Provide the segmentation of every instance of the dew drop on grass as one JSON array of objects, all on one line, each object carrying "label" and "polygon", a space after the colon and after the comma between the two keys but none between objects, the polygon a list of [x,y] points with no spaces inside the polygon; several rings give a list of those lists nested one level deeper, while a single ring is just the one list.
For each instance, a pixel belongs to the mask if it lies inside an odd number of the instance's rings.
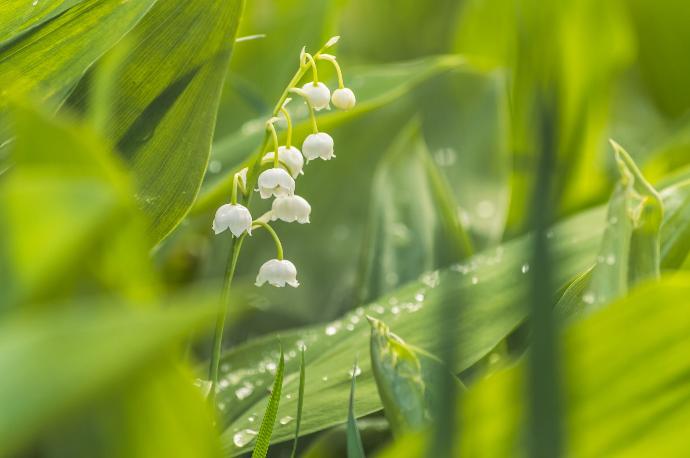
[{"label": "dew drop on grass", "polygon": [[352,369],[348,371],[348,374],[350,378],[359,376],[362,372],[361,368],[357,365],[357,367],[356,365],[353,371]]},{"label": "dew drop on grass", "polygon": [[606,258],[606,264],[611,266],[616,264],[616,259],[615,255],[611,254],[609,254]]},{"label": "dew drop on grass", "polygon": [[280,419],[279,422],[282,425],[286,425],[292,421],[293,419],[293,417],[289,416],[285,416]]},{"label": "dew drop on grass", "polygon": [[212,160],[211,162],[210,160],[208,167],[208,171],[215,174],[220,172],[222,168],[222,165],[220,161],[216,160]]},{"label": "dew drop on grass", "polygon": [[399,307],[396,305],[391,308],[391,312],[395,315],[399,314],[400,312],[400,307]]},{"label": "dew drop on grass", "polygon": [[327,382],[328,380],[328,376],[323,376],[321,380],[324,382]]},{"label": "dew drop on grass", "polygon": [[355,328],[356,327],[352,324],[347,324],[346,326],[346,330],[349,331],[353,331]]},{"label": "dew drop on grass", "polygon": [[335,335],[337,333],[337,329],[334,325],[330,325],[326,327],[325,332],[326,335],[331,336]]},{"label": "dew drop on grass", "polygon": [[253,441],[256,437],[258,433],[254,430],[250,429],[244,429],[234,434],[233,438],[233,442],[236,447],[243,447]]},{"label": "dew drop on grass", "polygon": [[424,293],[420,292],[416,294],[415,295],[415,300],[419,302],[420,302],[424,301],[425,297]]},{"label": "dew drop on grass", "polygon": [[252,415],[247,418],[248,422],[253,423],[256,419],[256,417]]},{"label": "dew drop on grass", "polygon": [[479,278],[477,276],[473,276],[471,279],[471,283],[474,285],[478,284],[479,282]]},{"label": "dew drop on grass", "polygon": [[582,296],[582,300],[587,304],[593,304],[595,301],[595,295],[591,292],[587,292]]},{"label": "dew drop on grass", "polygon": [[239,388],[235,391],[235,396],[239,399],[237,400],[242,400],[246,398],[252,394],[254,390],[254,386],[248,383],[245,383],[244,385]]},{"label": "dew drop on grass", "polygon": [[374,304],[372,307],[372,310],[376,313],[380,315],[384,314],[385,313],[385,309],[382,305],[378,304]]},{"label": "dew drop on grass", "polygon": [[530,268],[529,264],[526,263],[522,265],[521,270],[522,273],[525,274],[528,272]]},{"label": "dew drop on grass", "polygon": [[291,398],[292,400],[293,395],[290,393],[289,392],[286,396],[286,399],[290,400]]}]

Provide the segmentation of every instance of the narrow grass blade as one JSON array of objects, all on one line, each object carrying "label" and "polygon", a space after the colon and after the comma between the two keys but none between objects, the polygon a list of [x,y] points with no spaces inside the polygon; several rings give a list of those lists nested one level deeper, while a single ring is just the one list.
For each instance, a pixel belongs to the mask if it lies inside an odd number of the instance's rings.
[{"label": "narrow grass blade", "polygon": [[347,458],[364,458],[365,455],[360,434],[357,425],[354,409],[354,401],[355,389],[358,365],[356,360],[353,366],[349,402],[347,425]]},{"label": "narrow grass blade", "polygon": [[257,438],[255,447],[251,456],[253,458],[264,458],[266,457],[275,422],[280,401],[284,371],[284,354],[281,346],[281,351],[280,358],[272,391],[264,415]]},{"label": "narrow grass blade", "polygon": [[298,395],[298,400],[295,433],[295,437],[291,454],[291,458],[295,458],[296,454],[298,441],[300,430],[303,404],[305,381],[305,366],[304,353],[305,349],[302,345],[300,356],[301,354],[300,365],[300,377]]}]

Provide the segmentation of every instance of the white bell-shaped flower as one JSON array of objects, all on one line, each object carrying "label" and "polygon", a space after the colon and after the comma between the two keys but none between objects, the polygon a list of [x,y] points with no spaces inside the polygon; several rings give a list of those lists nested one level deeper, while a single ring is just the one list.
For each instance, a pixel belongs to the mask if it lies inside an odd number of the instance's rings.
[{"label": "white bell-shaped flower", "polygon": [[292,222],[296,221],[301,224],[310,223],[309,218],[311,211],[311,206],[305,199],[297,195],[291,196],[279,197],[274,200],[272,204],[271,217],[273,221],[279,219],[286,222]]},{"label": "white bell-shaped flower", "polygon": [[225,204],[217,209],[212,227],[216,235],[228,229],[236,237],[240,236],[245,232],[251,235],[252,217],[248,209],[242,205],[236,204]]},{"label": "white bell-shaped flower", "polygon": [[356,98],[354,93],[351,89],[347,88],[339,88],[334,91],[332,95],[332,99],[333,105],[340,109],[344,110],[348,110],[354,107],[356,103]]},{"label": "white bell-shaped flower", "polygon": [[[293,178],[297,178],[299,174],[303,174],[304,158],[299,149],[294,146],[288,148],[284,146],[280,146],[278,150],[279,151],[278,156],[279,160],[285,163],[289,168]],[[274,160],[274,152],[270,152],[263,156],[263,161]]]},{"label": "white bell-shaped flower", "polygon": [[324,160],[329,160],[334,157],[334,143],[333,139],[329,134],[322,132],[308,135],[304,141],[302,146],[302,150],[307,160],[312,160],[318,157]]},{"label": "white bell-shaped flower", "polygon": [[267,282],[271,285],[278,287],[284,287],[286,284],[293,287],[298,287],[299,283],[296,278],[297,272],[295,265],[291,262],[286,260],[271,259],[262,265],[257,276],[255,286],[261,286]]},{"label": "white bell-shaped flower", "polygon": [[324,83],[320,82],[316,83],[312,82],[307,82],[302,88],[306,96],[314,109],[318,111],[328,107],[331,95],[328,87]]},{"label": "white bell-shaped flower", "polygon": [[261,173],[258,178],[258,189],[262,199],[266,199],[272,196],[276,197],[294,195],[295,182],[291,175],[288,172],[281,168],[271,168]]}]

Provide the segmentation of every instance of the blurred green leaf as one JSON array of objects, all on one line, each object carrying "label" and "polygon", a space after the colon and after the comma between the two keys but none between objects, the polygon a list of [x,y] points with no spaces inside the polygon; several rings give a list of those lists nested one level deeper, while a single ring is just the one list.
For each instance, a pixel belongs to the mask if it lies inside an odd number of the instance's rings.
[{"label": "blurred green leaf", "polygon": [[36,314],[29,312],[0,321],[0,402],[3,407],[0,417],[0,454],[8,454],[17,451],[35,435],[51,425],[55,420],[83,408],[110,389],[121,386],[137,373],[160,358],[162,352],[175,342],[179,342],[190,333],[211,323],[216,308],[211,306],[189,307],[190,301],[164,310],[129,310],[121,304],[105,303],[83,303],[68,309],[61,308]]},{"label": "blurred green leaf", "polygon": [[[690,315],[687,311],[690,288],[690,276],[683,274],[639,287],[630,294],[563,331],[560,345],[566,410],[566,452],[568,456],[588,457],[609,456],[678,456],[690,447],[688,432],[690,386],[684,382],[690,364],[684,356],[690,349]],[[463,412],[461,450],[462,456],[494,457],[522,455],[524,449],[523,430],[526,411],[525,388],[525,360],[517,365],[478,382],[461,399],[461,408]],[[381,457],[422,457],[421,438],[417,436],[394,444]]]},{"label": "blurred green leaf", "polygon": [[365,455],[359,430],[357,423],[355,409],[355,399],[356,379],[358,375],[359,368],[356,360],[351,371],[351,381],[348,407],[347,426],[346,438],[347,446],[347,458],[365,458]]},{"label": "blurred green leaf", "polygon": [[[363,308],[359,308],[331,323],[282,333],[280,338],[286,349],[286,373],[284,390],[287,394],[279,409],[279,416],[290,415],[296,409],[297,370],[297,351],[300,345],[306,344],[307,371],[315,382],[306,386],[305,391],[302,433],[307,434],[346,421],[347,412],[342,403],[347,398],[348,362],[356,352],[365,353],[368,333],[363,319],[366,314],[385,320],[396,334],[405,336],[410,343],[423,349],[437,348],[443,339],[435,325],[441,305],[449,302],[457,304],[456,343],[463,351],[458,353],[459,360],[447,363],[453,371],[459,373],[476,363],[523,322],[526,312],[524,305],[530,295],[523,275],[528,269],[530,237],[524,237],[476,255],[466,263],[455,265],[444,271],[425,274],[421,278]],[[253,340],[226,353],[222,360],[222,381],[218,400],[226,405],[226,427],[222,440],[227,454],[234,455],[246,451],[247,447],[236,447],[232,442],[233,431],[251,428],[251,418],[266,404],[266,396],[261,387],[270,382],[270,370],[275,367],[277,356],[271,346],[274,338],[269,337]],[[564,287],[576,276],[592,265],[605,225],[605,210],[598,208],[580,214],[556,226],[549,234],[554,259],[558,261],[553,273],[555,284]],[[359,361],[362,374],[358,378],[358,415],[365,415],[381,408],[368,356]],[[288,425],[276,425],[273,441],[278,442],[290,439],[295,431]],[[689,199],[690,187],[681,186],[673,190],[665,190],[661,193],[683,201]],[[670,237],[662,239],[662,247],[678,242]],[[667,221],[673,218],[678,207],[665,212]],[[327,410],[321,409],[323,405],[333,406]]]},{"label": "blurred green leaf", "polygon": [[[222,1],[206,0],[191,2],[158,2],[120,46],[125,48],[121,53],[125,55],[112,88],[114,98],[107,124],[107,136],[116,146],[133,174],[139,203],[150,220],[149,229],[154,243],[166,236],[185,216],[196,196],[207,165],[220,96],[243,6],[243,0]],[[89,85],[84,83],[73,97],[72,104],[82,107],[88,97]]]},{"label": "blurred green leaf", "polygon": [[98,286],[134,299],[150,298],[156,286],[146,253],[142,220],[131,201],[132,185],[122,166],[91,131],[63,120],[50,120],[47,115],[23,106],[14,106],[13,113],[15,141],[11,153],[15,166],[0,183],[0,221],[4,227],[0,234],[0,273],[8,282],[0,291],[0,301],[4,307],[49,299],[54,302],[60,297],[67,297],[76,290],[89,291]]},{"label": "blurred green leaf", "polygon": [[[27,97],[51,110],[57,110],[87,69],[102,55],[122,38],[148,11],[155,0],[124,2],[117,0],[73,0],[65,2],[54,1],[37,3],[12,1],[11,5],[3,5],[0,16],[0,56],[0,86],[5,94],[18,98]],[[0,104],[0,145],[10,138],[4,113],[6,101],[4,97]],[[13,18],[8,22],[1,19]]]},{"label": "blurred green leaf", "polygon": [[410,431],[423,429],[432,419],[433,406],[439,404],[433,400],[434,395],[432,387],[438,386],[434,381],[436,374],[443,374],[453,379],[453,386],[460,389],[461,383],[444,367],[442,362],[422,350],[413,348],[392,332],[385,323],[372,317],[367,317],[371,325],[371,361],[378,392],[392,431],[397,436]]},{"label": "blurred green leaf", "polygon": [[555,185],[559,213],[568,213],[589,204],[605,191],[607,182],[601,166],[602,136],[608,122],[609,94],[615,75],[631,61],[633,53],[631,31],[620,1],[599,2],[595,0],[559,0],[545,4],[537,0],[491,0],[487,1],[471,0],[464,7],[457,39],[457,50],[480,61],[507,67],[511,72],[511,146],[514,156],[514,171],[511,184],[511,202],[506,229],[509,236],[527,229],[530,201],[536,181],[537,146],[541,140],[536,114],[548,107],[548,117],[552,122],[557,145],[557,157]]},{"label": "blurred green leaf", "polygon": [[403,129],[379,164],[373,179],[368,235],[364,242],[363,251],[365,265],[361,275],[360,300],[366,302],[382,295],[432,269],[445,266],[470,256],[473,251],[472,242],[459,220],[453,196],[445,180],[432,160],[420,135],[419,121],[412,121]]}]

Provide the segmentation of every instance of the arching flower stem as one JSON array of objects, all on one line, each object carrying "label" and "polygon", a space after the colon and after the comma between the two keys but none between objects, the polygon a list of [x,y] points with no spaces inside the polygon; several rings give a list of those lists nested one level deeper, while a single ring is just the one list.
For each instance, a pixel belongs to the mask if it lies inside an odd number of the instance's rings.
[{"label": "arching flower stem", "polygon": [[[288,110],[283,105],[280,110],[286,119],[287,123],[286,146],[288,150],[292,145],[292,140],[293,126],[291,117]],[[277,153],[277,148],[276,151]]]},{"label": "arching flower stem", "polygon": [[335,56],[328,54],[322,54],[317,57],[320,60],[324,60],[330,62],[334,67],[336,71],[337,75],[338,82],[338,86],[340,89],[344,88],[344,81],[342,71],[337,61]]},{"label": "arching flower stem", "polygon": [[264,221],[259,220],[255,220],[252,224],[252,229],[257,229],[262,227],[267,230],[273,239],[276,248],[277,256],[277,260],[283,260],[283,248],[280,240],[277,234],[273,228],[269,224]]}]

